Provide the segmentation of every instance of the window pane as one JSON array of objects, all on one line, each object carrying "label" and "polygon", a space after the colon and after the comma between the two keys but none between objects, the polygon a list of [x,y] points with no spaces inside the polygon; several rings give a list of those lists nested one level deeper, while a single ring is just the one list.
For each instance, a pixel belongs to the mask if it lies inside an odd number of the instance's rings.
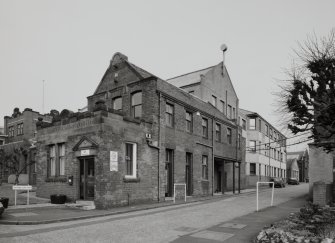
[{"label": "window pane", "polygon": [[59,160],[60,171],[60,175],[65,175],[65,158],[63,157],[62,156]]},{"label": "window pane", "polygon": [[133,144],[126,143],[126,175],[133,175]]},{"label": "window pane", "polygon": [[256,122],[255,118],[251,118],[250,120],[249,118],[249,129],[253,129],[252,130],[256,129]]},{"label": "window pane", "polygon": [[132,96],[132,104],[133,106],[136,105],[142,104],[142,92],[137,92],[136,94],[135,92]]},{"label": "window pane", "polygon": [[55,158],[50,158],[50,174],[51,176],[55,176],[56,174],[56,169]]},{"label": "window pane", "polygon": [[141,117],[142,113],[142,105],[138,105],[133,107],[134,114],[134,118],[137,118]]}]

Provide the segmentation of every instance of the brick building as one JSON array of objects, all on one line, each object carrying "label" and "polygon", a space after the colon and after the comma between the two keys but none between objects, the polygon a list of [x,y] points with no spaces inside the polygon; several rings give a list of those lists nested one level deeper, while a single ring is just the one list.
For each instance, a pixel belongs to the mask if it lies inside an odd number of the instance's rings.
[{"label": "brick building", "polygon": [[239,109],[239,117],[242,128],[246,133],[246,166],[245,170],[246,176],[246,183],[249,188],[255,186],[257,181],[268,181],[272,177],[276,177],[284,179],[286,178],[286,137],[281,133],[261,116],[255,112]]},{"label": "brick building", "polygon": [[6,137],[7,137],[4,133],[4,127],[0,127],[0,146],[4,144],[5,144]]},{"label": "brick building", "polygon": [[309,178],[308,179],[309,163],[309,153],[307,149],[303,151],[288,152],[287,155],[287,160],[291,159],[295,159],[297,160],[299,175],[298,177],[300,182],[308,182]]},{"label": "brick building", "polygon": [[[238,184],[238,174],[233,165],[243,163],[242,148],[244,143],[238,143],[239,127],[216,107],[184,91],[129,62],[127,57],[117,52],[113,57],[109,66],[93,95],[88,97],[88,111],[75,113],[61,116],[50,124],[41,122],[38,125],[37,142],[37,196],[47,197],[55,193],[64,193],[71,200],[83,199],[94,200],[97,208],[105,208],[147,201],[161,201],[173,196],[174,183],[182,183],[186,185],[187,195],[192,196],[212,195],[220,187],[230,190]],[[222,162],[222,174],[219,180],[215,175],[215,163],[218,161]],[[73,179],[73,184],[68,182],[68,178]]]},{"label": "brick building", "polygon": [[[36,134],[36,124],[39,118],[43,118],[45,122],[51,122],[51,117],[44,115],[31,109],[27,108],[21,113],[19,109],[15,108],[12,115],[4,117],[4,135],[0,135],[0,139],[4,137],[4,142],[1,147],[3,149],[9,153],[15,148],[22,146],[26,142],[30,141],[32,144]],[[26,164],[35,159],[36,151],[32,150],[27,154],[21,156],[19,168],[23,168]],[[35,184],[36,178],[35,166],[28,166],[23,172],[23,174],[27,174],[29,184]],[[2,181],[7,181],[8,176],[14,172],[9,169],[3,166],[0,169]]]}]

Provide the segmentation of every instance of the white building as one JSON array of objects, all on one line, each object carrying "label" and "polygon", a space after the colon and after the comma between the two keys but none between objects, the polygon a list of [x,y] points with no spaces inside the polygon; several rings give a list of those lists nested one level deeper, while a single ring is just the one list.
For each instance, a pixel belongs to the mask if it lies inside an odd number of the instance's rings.
[{"label": "white building", "polygon": [[239,120],[243,130],[243,134],[246,139],[246,166],[245,170],[246,176],[246,185],[250,187],[254,186],[257,181],[268,181],[272,177],[282,178],[286,179],[286,137],[275,128],[256,112],[248,111],[243,109],[239,109]]}]

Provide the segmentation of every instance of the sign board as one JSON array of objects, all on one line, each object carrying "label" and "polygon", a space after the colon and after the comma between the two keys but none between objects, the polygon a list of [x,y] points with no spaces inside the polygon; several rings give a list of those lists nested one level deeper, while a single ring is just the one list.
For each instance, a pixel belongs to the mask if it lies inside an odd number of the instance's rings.
[{"label": "sign board", "polygon": [[110,151],[110,171],[118,171],[118,152],[116,151]]},{"label": "sign board", "polygon": [[13,185],[13,190],[32,190],[32,186],[30,185]]},{"label": "sign board", "polygon": [[80,153],[81,156],[86,156],[90,155],[90,150],[88,149],[86,150],[81,150]]}]

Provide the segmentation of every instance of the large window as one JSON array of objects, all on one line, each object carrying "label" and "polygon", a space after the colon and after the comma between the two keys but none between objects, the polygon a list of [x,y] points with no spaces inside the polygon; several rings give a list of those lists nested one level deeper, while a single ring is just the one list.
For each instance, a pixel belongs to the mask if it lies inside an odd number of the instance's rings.
[{"label": "large window", "polygon": [[140,118],[142,114],[142,92],[135,92],[137,93],[133,93],[131,98],[132,116],[135,118]]},{"label": "large window", "polygon": [[49,168],[48,173],[49,171],[49,176],[55,177],[58,176],[65,176],[65,144],[63,143],[59,143],[61,144],[57,144],[51,145],[49,147]]},{"label": "large window", "polygon": [[249,142],[249,150],[255,152],[256,150],[256,141],[252,140],[250,141]]},{"label": "large window", "polygon": [[228,144],[232,144],[232,130],[229,128],[227,128],[227,140]]},{"label": "large window", "polygon": [[217,142],[221,142],[221,125],[218,123],[216,123],[215,126],[216,136],[216,140]]},{"label": "large window", "polygon": [[112,102],[112,106],[114,110],[118,110],[118,111],[122,110],[122,97],[116,97],[114,98],[113,98]]},{"label": "large window", "polygon": [[254,163],[250,163],[250,175],[256,175],[256,164]]},{"label": "large window", "polygon": [[17,125],[17,135],[23,135],[23,123],[21,123]]},{"label": "large window", "polygon": [[206,138],[208,138],[208,120],[206,118],[202,118],[202,136]]},{"label": "large window", "polygon": [[133,143],[125,143],[126,149],[125,157],[126,163],[126,178],[136,178],[137,158],[137,144]]},{"label": "large window", "polygon": [[202,157],[202,178],[206,180],[208,180],[208,156],[204,155]]},{"label": "large window", "polygon": [[256,119],[254,118],[250,118],[249,121],[249,129],[251,130],[255,130],[256,128]]},{"label": "large window", "polygon": [[191,112],[186,111],[186,131],[190,133],[192,133],[193,127],[193,117]]},{"label": "large window", "polygon": [[173,127],[174,119],[174,106],[168,103],[166,103],[166,110],[165,115],[166,125],[170,127]]}]

